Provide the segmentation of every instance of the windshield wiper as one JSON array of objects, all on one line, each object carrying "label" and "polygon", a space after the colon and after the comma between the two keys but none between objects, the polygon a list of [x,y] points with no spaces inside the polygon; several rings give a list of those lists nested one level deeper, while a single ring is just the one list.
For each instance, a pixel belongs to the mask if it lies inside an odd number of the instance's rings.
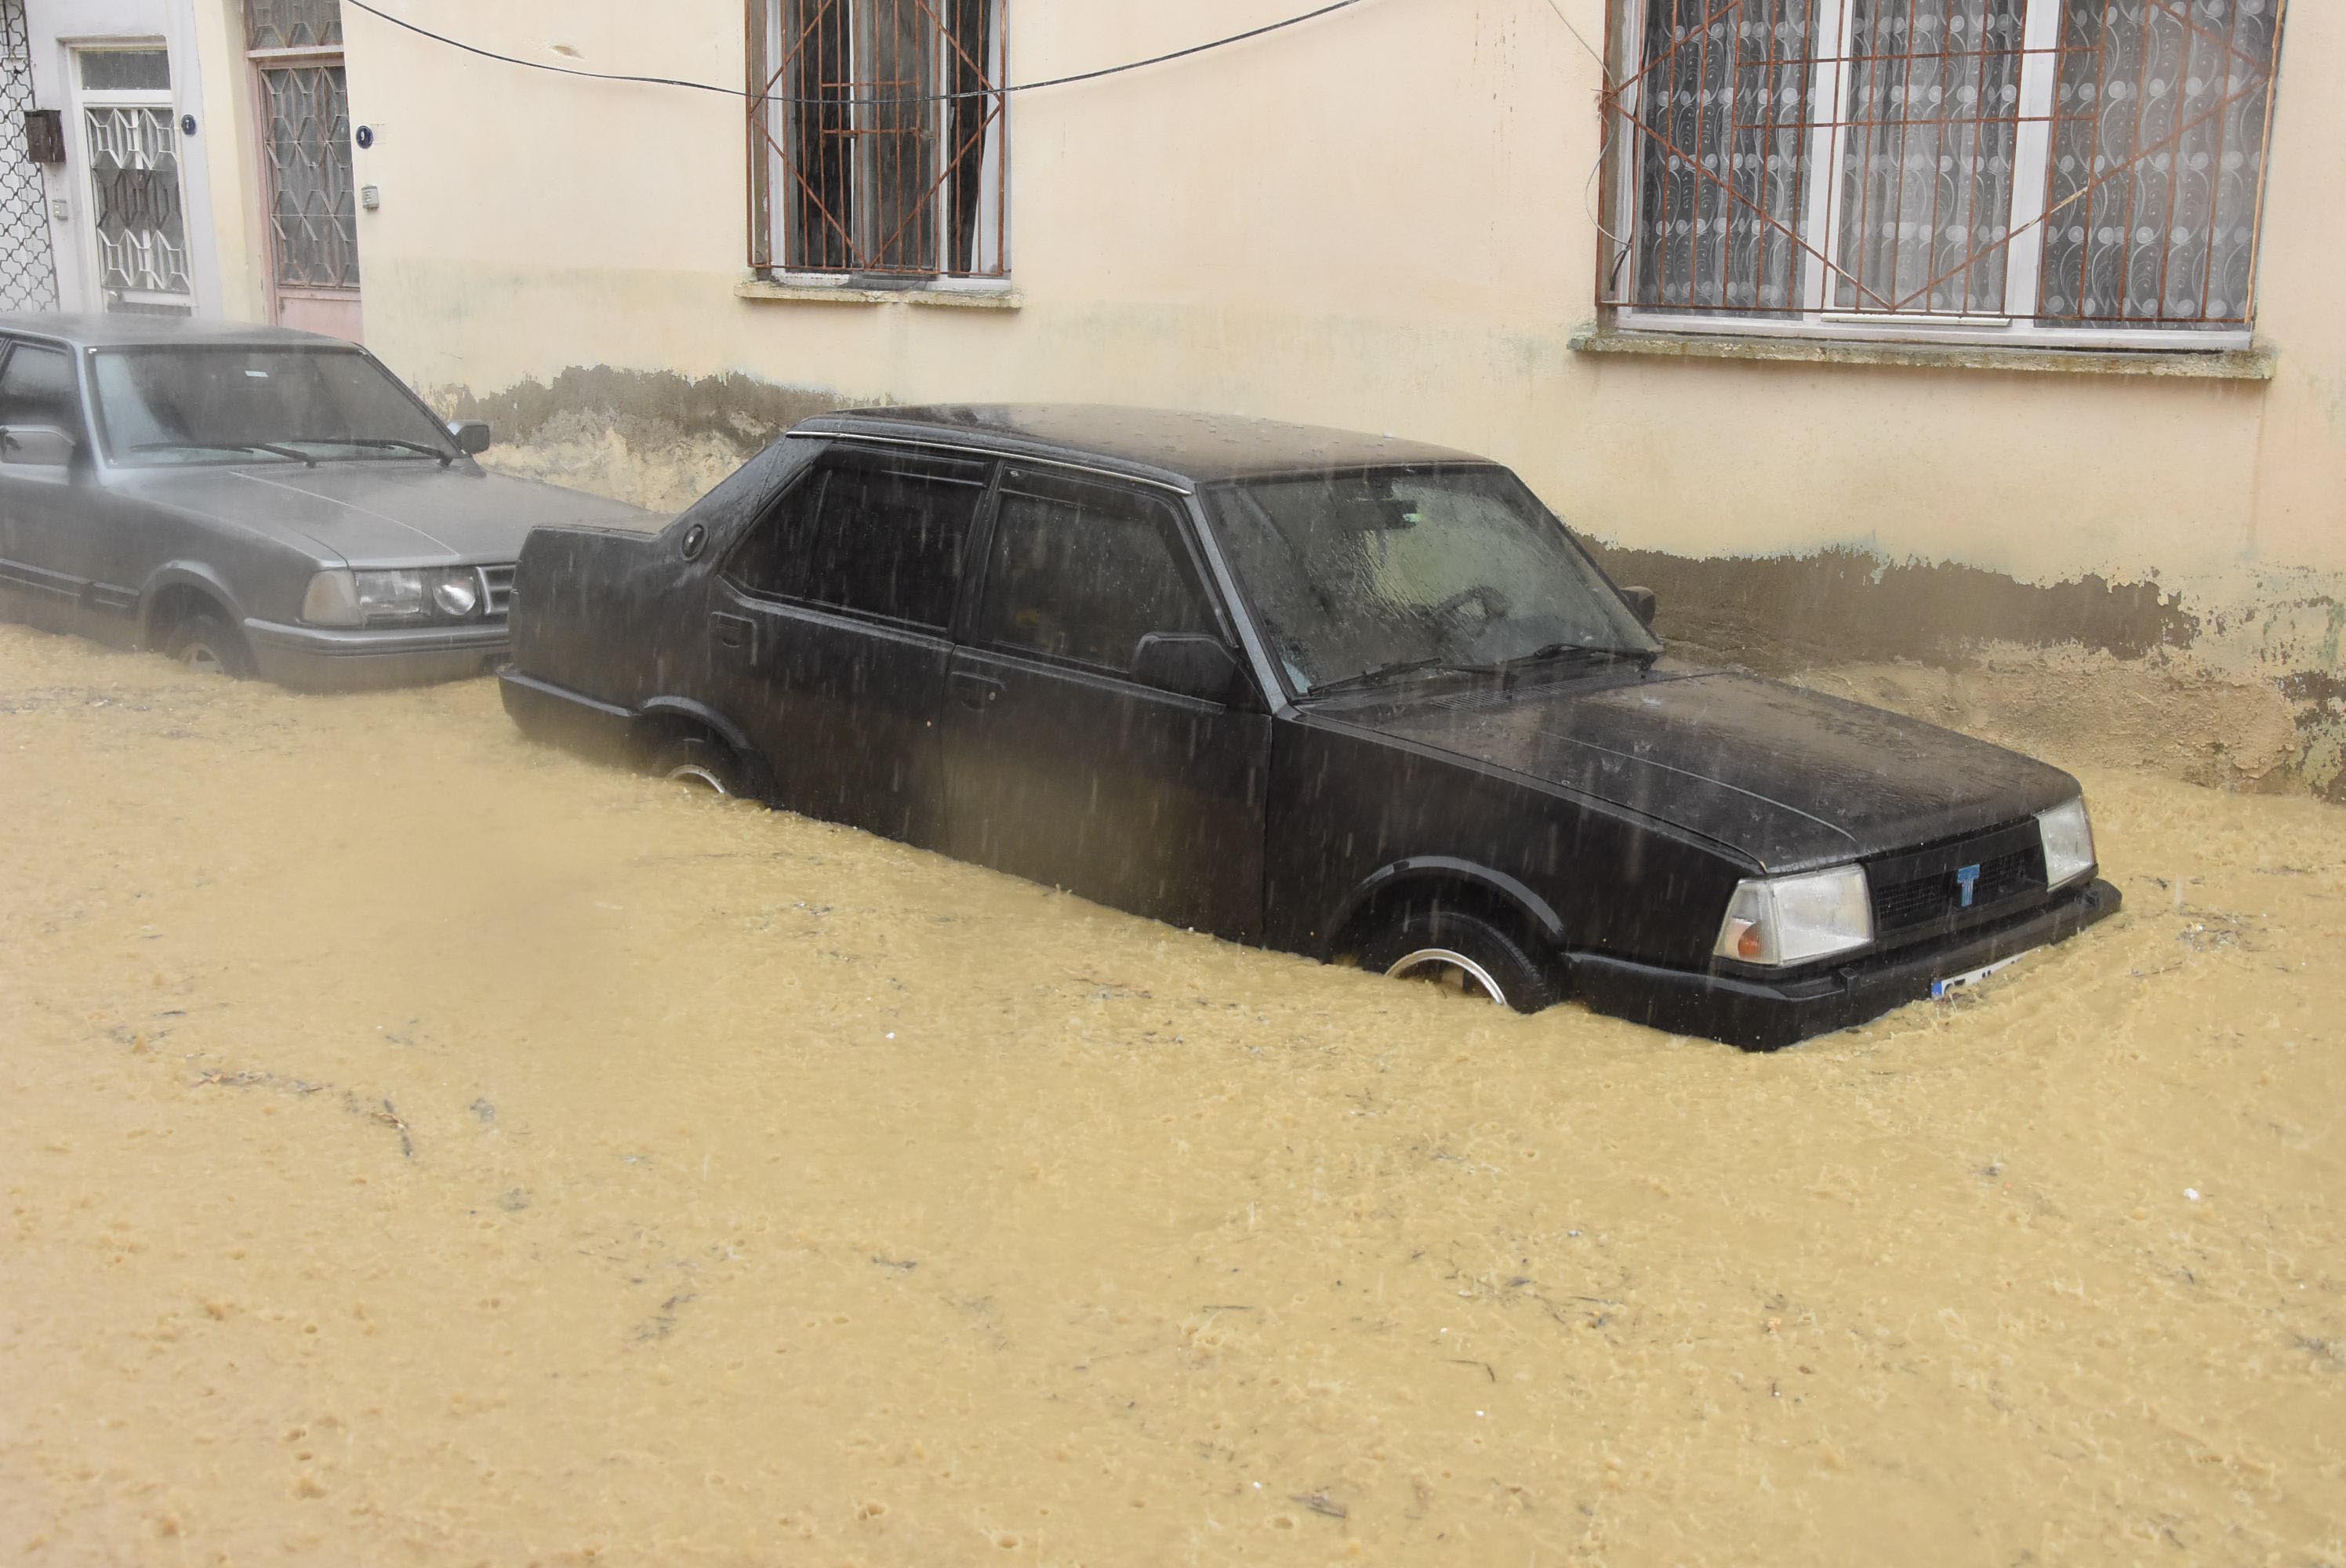
[{"label": "windshield wiper", "polygon": [[1370,687],[1412,674],[1433,673],[1487,675],[1498,672],[1502,667],[1493,663],[1461,663],[1439,656],[1376,666],[1352,676],[1313,684],[1304,695],[1307,698]]},{"label": "windshield wiper", "polygon": [[454,453],[422,443],[395,438],[324,438],[319,443],[381,450],[400,450],[435,459],[444,470],[453,463]]},{"label": "windshield wiper", "polygon": [[316,460],[298,451],[283,446],[260,443],[229,443],[188,441],[148,443],[131,446],[128,450],[133,453],[162,451],[209,451],[261,453],[301,463],[307,467],[317,467]]},{"label": "windshield wiper", "polygon": [[1566,642],[1557,642],[1545,645],[1526,654],[1495,661],[1494,667],[1509,683],[1523,669],[1531,666],[1560,661],[1569,658],[1600,662],[1635,659],[1649,665],[1658,657],[1658,650],[1637,650]]}]

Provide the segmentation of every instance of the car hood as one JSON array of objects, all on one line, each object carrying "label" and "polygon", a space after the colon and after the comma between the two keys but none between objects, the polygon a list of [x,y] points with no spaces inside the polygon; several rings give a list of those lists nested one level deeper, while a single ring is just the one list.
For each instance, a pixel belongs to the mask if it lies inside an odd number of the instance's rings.
[{"label": "car hood", "polygon": [[536,525],[580,524],[650,532],[666,519],[637,507],[546,484],[494,474],[465,463],[444,469],[423,459],[322,464],[313,469],[290,463],[177,469],[139,473],[117,486],[120,494],[285,539],[357,566],[516,560],[525,536]]},{"label": "car hood", "polygon": [[1747,675],[1665,666],[1629,678],[1595,677],[1438,696],[1394,708],[1321,716],[1515,772],[1653,818],[1738,850],[1771,873],[1834,864],[2005,825],[2075,797],[2079,786],[2064,772],[2008,749],[1889,712]]}]

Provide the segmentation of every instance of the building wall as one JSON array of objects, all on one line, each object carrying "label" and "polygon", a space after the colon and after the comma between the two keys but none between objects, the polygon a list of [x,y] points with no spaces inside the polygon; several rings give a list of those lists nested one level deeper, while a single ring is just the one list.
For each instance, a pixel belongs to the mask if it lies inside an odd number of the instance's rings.
[{"label": "building wall", "polygon": [[[462,56],[354,11],[348,19],[353,116],[379,131],[359,170],[383,202],[361,220],[371,342],[418,382],[476,402],[587,367],[772,383],[844,401],[992,399],[1145,400],[1399,432],[1479,450],[1514,464],[1568,518],[1669,584],[1682,628],[1759,655],[1771,639],[1831,652],[1836,623],[1886,619],[1859,601],[1892,564],[1927,573],[1902,601],[1929,652],[1964,631],[2062,641],[2061,603],[2081,628],[2123,622],[2108,650],[2183,649],[2229,679],[2298,683],[2303,765],[2338,708],[2310,692],[2336,676],[2346,557],[2346,322],[2331,277],[2346,237],[2346,106],[2326,85],[2346,78],[2346,18],[2333,6],[2294,6],[2283,51],[2261,270],[2259,336],[2278,353],[2270,382],[1649,359],[1575,353],[1569,341],[1593,317],[1598,65],[1565,23],[1602,44],[1600,0],[1372,0],[1310,25],[1182,63],[1015,99],[1010,156],[1015,310],[746,300],[743,108],[719,95],[567,79]],[[607,0],[401,0],[415,22],[531,60],[733,85],[744,76],[740,0],[678,0],[654,9]],[[1158,53],[1287,14],[1274,0],[1070,6],[1016,0],[1010,12],[1011,76],[1025,81]],[[1735,565],[1753,556],[1811,564],[1790,574]]]}]

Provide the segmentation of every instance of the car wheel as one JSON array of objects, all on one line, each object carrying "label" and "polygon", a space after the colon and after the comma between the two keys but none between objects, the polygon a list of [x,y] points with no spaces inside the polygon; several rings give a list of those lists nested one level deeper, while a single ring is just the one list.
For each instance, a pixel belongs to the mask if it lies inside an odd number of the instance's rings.
[{"label": "car wheel", "polygon": [[724,798],[757,799],[750,771],[737,753],[721,742],[706,736],[683,736],[670,742],[658,752],[651,769],[655,776],[676,783],[692,791]]},{"label": "car wheel", "polygon": [[168,656],[191,670],[239,678],[249,678],[254,671],[250,654],[242,637],[219,615],[207,611],[189,616],[172,629],[164,647]]},{"label": "car wheel", "polygon": [[1554,968],[1503,927],[1478,915],[1437,906],[1413,908],[1362,951],[1363,966],[1391,977],[1433,983],[1463,996],[1482,998],[1525,1013],[1536,1013],[1563,1000]]}]

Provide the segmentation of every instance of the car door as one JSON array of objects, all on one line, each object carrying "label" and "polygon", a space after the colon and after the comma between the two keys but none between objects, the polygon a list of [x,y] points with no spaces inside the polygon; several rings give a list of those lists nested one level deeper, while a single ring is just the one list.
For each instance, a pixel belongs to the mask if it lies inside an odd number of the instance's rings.
[{"label": "car door", "polygon": [[92,524],[89,487],[77,481],[89,459],[86,427],[71,354],[49,344],[10,341],[0,365],[0,578],[35,619],[66,629],[84,629],[97,609],[90,601],[102,574],[103,544]]},{"label": "car door", "polygon": [[1143,639],[1209,636],[1229,645],[1230,628],[1206,590],[1186,512],[1162,493],[1007,467],[999,484],[982,584],[966,609],[952,665],[944,726],[952,854],[1141,914],[1244,940],[1260,929],[1270,718],[1244,677],[1219,698],[1178,695],[1136,679],[1135,667]]},{"label": "car door", "polygon": [[903,448],[841,444],[816,460],[747,532],[719,575],[707,614],[712,704],[741,726],[770,770],[779,805],[926,847],[942,843],[946,811],[940,721],[964,550],[990,477],[991,463]]}]

